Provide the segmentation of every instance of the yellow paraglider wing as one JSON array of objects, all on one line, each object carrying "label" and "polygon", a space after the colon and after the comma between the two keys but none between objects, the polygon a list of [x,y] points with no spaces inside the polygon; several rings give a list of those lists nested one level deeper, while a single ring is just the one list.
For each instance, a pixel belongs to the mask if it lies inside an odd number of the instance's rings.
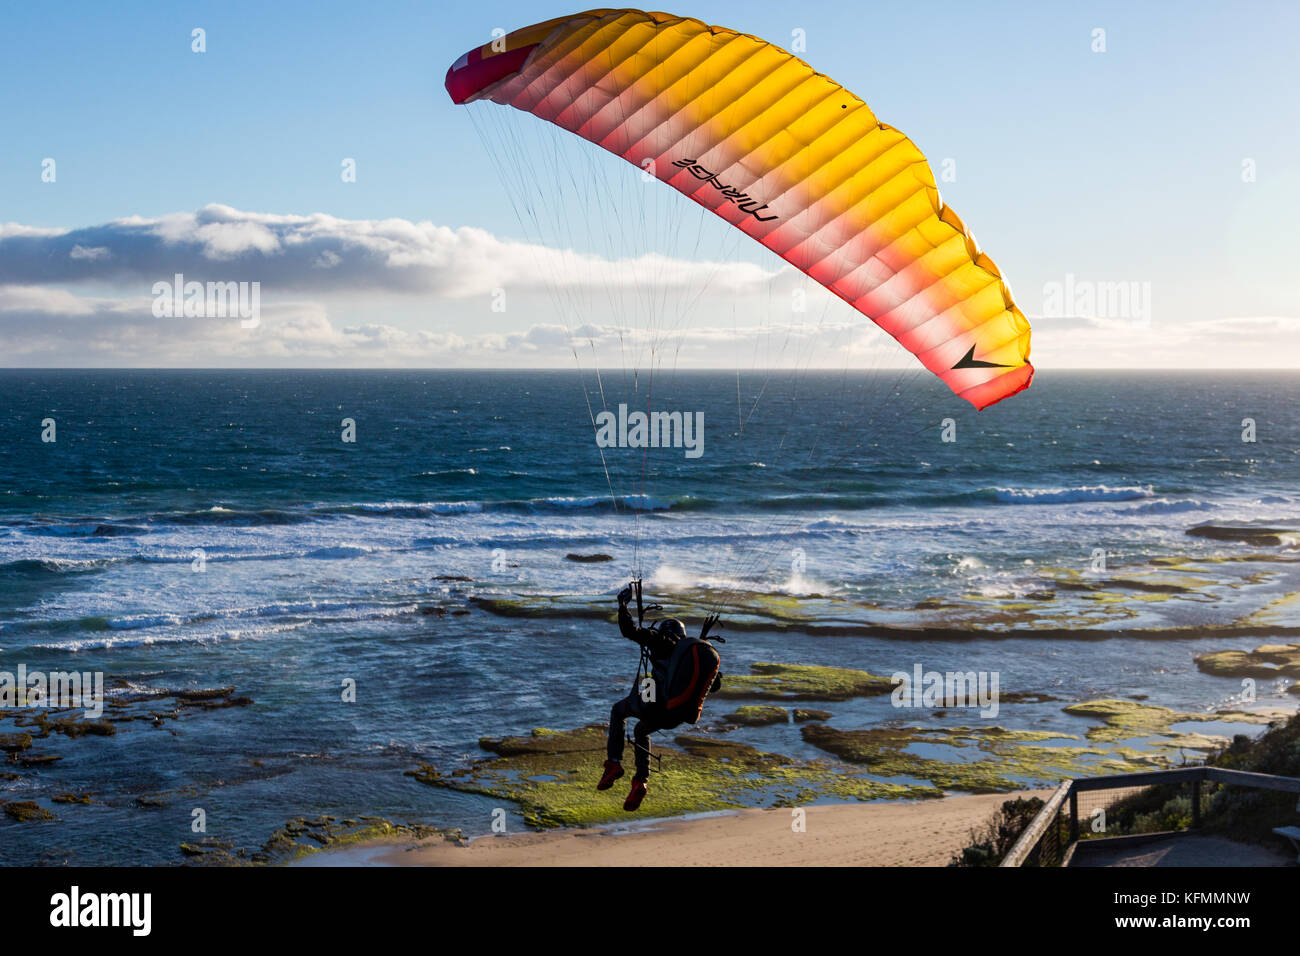
[{"label": "yellow paraglider wing", "polygon": [[959,395],[980,409],[1027,387],[1032,379],[1029,325],[992,260],[983,254],[962,221],[941,201],[931,169],[919,149],[901,132],[879,121],[863,101],[785,50],[758,38],[678,16],[629,10],[595,10],[521,29],[462,56],[447,73],[446,88],[457,104],[485,99],[534,114],[623,157],[717,214],[826,287],[888,332]]}]

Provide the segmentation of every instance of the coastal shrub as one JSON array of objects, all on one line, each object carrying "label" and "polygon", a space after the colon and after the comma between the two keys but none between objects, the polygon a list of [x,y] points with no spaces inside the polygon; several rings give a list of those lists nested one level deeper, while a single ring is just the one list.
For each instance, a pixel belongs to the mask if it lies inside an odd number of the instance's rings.
[{"label": "coastal shrub", "polygon": [[1086,823],[1081,823],[1080,833],[1083,838],[1095,837],[1100,838],[1136,834],[1152,833],[1183,829],[1191,825],[1191,800],[1186,785],[1167,784],[1148,787],[1115,801],[1106,807],[1106,826],[1104,832],[1090,833]]},{"label": "coastal shrub", "polygon": [[1153,833],[1180,830],[1190,827],[1192,820],[1192,808],[1190,795],[1179,795],[1167,800],[1159,809],[1145,813],[1139,813],[1134,816],[1127,832],[1134,833]]},{"label": "coastal shrub", "polygon": [[998,866],[1024,830],[1044,806],[1044,801],[1036,797],[1022,797],[1004,802],[989,821],[982,827],[971,830],[969,844],[952,857],[949,866],[962,867]]},{"label": "coastal shrub", "polygon": [[[1211,791],[1205,822],[1206,828],[1235,839],[1262,844],[1276,844],[1280,839],[1270,831],[1275,827],[1296,825],[1300,820],[1297,811],[1297,794],[1235,786],[1216,786]],[[1270,728],[1266,733],[1254,740],[1244,735],[1237,735],[1228,746],[1206,758],[1207,765],[1230,769],[1300,778],[1300,715],[1293,715],[1287,722]]]},{"label": "coastal shrub", "polygon": [[[1297,824],[1296,793],[1207,783],[1202,785],[1202,829],[1237,840],[1272,845],[1279,839],[1271,832],[1274,827]],[[1161,785],[1147,788],[1116,802],[1107,808],[1107,829],[1101,836],[1158,832],[1185,829],[1192,824],[1190,791],[1186,785]],[[1206,766],[1300,778],[1300,714],[1255,739],[1239,734],[1224,748],[1207,756]]]}]

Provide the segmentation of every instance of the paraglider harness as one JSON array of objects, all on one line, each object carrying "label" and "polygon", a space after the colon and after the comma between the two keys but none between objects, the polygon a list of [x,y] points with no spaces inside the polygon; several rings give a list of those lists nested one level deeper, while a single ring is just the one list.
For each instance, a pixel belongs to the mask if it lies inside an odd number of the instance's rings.
[{"label": "paraglider harness", "polygon": [[[641,643],[639,663],[632,682],[631,694],[639,696],[642,681],[648,677],[654,681],[653,661],[649,648]],[[632,582],[636,599],[637,625],[638,631],[644,628],[645,613],[663,611],[663,606],[658,604],[643,605],[642,579],[638,578]],[[727,643],[721,636],[708,637],[709,630],[715,626],[721,627],[716,614],[707,620],[700,637],[695,643],[705,644],[706,640]],[[655,772],[662,771],[662,755],[656,754],[647,745],[645,749],[646,755],[655,760]],[[632,743],[634,750],[641,749],[633,736],[625,731],[625,740]],[[699,708],[694,716],[685,718],[685,722],[695,723],[699,716]],[[704,695],[700,695],[698,703],[701,708]],[[716,663],[716,653],[711,650]],[[679,641],[688,641],[687,637]],[[669,678],[671,682],[671,669]]]}]

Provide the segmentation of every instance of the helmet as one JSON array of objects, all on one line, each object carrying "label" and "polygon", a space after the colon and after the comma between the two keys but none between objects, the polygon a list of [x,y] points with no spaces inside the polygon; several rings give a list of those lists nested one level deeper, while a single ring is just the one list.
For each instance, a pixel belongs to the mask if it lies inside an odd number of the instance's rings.
[{"label": "helmet", "polygon": [[687,635],[684,626],[680,620],[669,618],[657,622],[656,627],[660,633],[670,635],[678,639],[683,639]]}]

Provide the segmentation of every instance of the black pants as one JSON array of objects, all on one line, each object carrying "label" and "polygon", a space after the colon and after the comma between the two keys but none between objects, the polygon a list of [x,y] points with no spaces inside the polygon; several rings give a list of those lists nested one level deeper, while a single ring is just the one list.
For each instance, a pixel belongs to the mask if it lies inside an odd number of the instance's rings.
[{"label": "black pants", "polygon": [[608,760],[621,762],[625,744],[625,722],[630,717],[638,718],[633,733],[635,748],[635,779],[648,780],[650,751],[650,735],[664,726],[658,718],[656,705],[643,701],[638,693],[634,692],[613,705],[611,710],[607,748]]}]

